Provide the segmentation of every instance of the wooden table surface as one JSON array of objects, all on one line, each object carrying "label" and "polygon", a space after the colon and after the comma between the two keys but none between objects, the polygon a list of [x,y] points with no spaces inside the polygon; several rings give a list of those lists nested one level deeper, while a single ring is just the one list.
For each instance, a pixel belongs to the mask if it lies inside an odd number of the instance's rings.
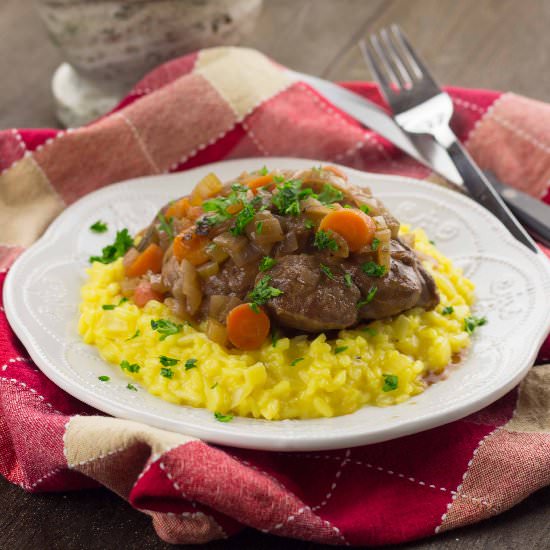
[{"label": "wooden table surface", "polygon": [[[443,84],[509,90],[550,102],[550,32],[550,1],[541,0],[264,0],[265,6],[256,31],[243,44],[262,50],[278,61],[299,70],[337,80],[369,79],[356,46],[357,39],[391,22],[401,23]],[[92,490],[73,493],[30,495],[0,478],[0,548],[13,550],[34,548],[61,549],[99,548],[154,549],[171,548],[157,538],[148,518],[106,490]],[[50,43],[28,0],[0,0],[0,128],[56,126],[50,90],[51,74],[62,58]],[[436,538],[402,545],[406,549],[509,548],[550,549],[550,487],[536,493],[508,512],[479,524],[450,532]],[[209,549],[271,549],[283,547],[289,550],[323,548],[310,543],[286,540],[246,530],[233,539],[205,545]]]}]

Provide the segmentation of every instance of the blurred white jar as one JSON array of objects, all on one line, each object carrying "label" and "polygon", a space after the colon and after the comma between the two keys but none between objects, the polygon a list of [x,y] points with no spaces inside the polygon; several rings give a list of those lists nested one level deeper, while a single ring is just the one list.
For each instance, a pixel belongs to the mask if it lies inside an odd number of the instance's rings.
[{"label": "blurred white jar", "polygon": [[73,127],[84,124],[110,110],[147,72],[166,60],[206,47],[236,44],[253,29],[261,9],[262,0],[34,0],[47,29],[51,40],[61,51],[66,61],[55,72],[52,83],[58,119],[66,126]]}]

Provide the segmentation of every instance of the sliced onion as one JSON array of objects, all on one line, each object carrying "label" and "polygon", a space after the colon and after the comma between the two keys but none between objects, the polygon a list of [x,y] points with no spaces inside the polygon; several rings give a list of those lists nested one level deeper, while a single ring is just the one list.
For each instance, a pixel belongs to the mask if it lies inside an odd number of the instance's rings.
[{"label": "sliced onion", "polygon": [[225,250],[215,243],[211,243],[206,247],[205,252],[211,259],[219,264],[223,263],[229,256]]},{"label": "sliced onion", "polygon": [[378,229],[375,233],[374,237],[380,241],[376,252],[377,256],[377,263],[384,266],[386,269],[386,273],[388,273],[390,269],[391,265],[390,244],[391,242],[391,233],[390,229],[387,228],[383,229]]},{"label": "sliced onion", "polygon": [[215,319],[209,318],[206,325],[206,334],[209,339],[223,346],[227,345],[228,340],[226,327],[221,323]]},{"label": "sliced onion", "polygon": [[223,187],[222,183],[214,173],[209,173],[197,184],[191,193],[190,198],[191,205],[196,206],[200,206],[203,202],[203,201],[220,193]]},{"label": "sliced onion", "polygon": [[209,261],[196,268],[199,276],[203,279],[207,279],[215,275],[219,272],[219,264],[214,261]]},{"label": "sliced onion", "polygon": [[305,216],[316,224],[319,224],[322,219],[333,210],[327,206],[320,205],[318,206],[312,206],[305,209],[304,212]]},{"label": "sliced onion", "polygon": [[186,311],[184,303],[180,300],[173,298],[165,298],[164,303],[171,311],[175,315],[180,318],[186,320],[192,319]]},{"label": "sliced onion", "polygon": [[123,296],[128,298],[132,296],[135,290],[140,282],[140,278],[136,277],[132,278],[124,278],[120,283],[121,292]]},{"label": "sliced onion", "polygon": [[286,235],[283,241],[278,246],[276,255],[279,256],[291,254],[297,250],[299,246],[295,231],[289,231]]},{"label": "sliced onion", "polygon": [[227,232],[214,238],[214,242],[227,252],[234,262],[240,267],[252,261],[257,260],[262,256],[259,250],[251,245],[250,241],[245,236],[235,236],[228,232]]},{"label": "sliced onion", "polygon": [[331,252],[333,256],[341,258],[347,258],[350,252],[348,243],[345,238],[338,233],[331,230],[330,233],[330,237],[336,242],[338,246],[337,250]]},{"label": "sliced onion", "polygon": [[[248,238],[253,242],[263,247],[283,240],[284,236],[279,220],[269,211],[261,211],[256,213],[253,222],[247,226],[246,231]],[[258,225],[261,224],[261,230],[258,232]]]},{"label": "sliced onion", "polygon": [[224,323],[228,313],[235,307],[236,307],[243,302],[235,296],[219,295],[213,295],[210,297],[209,308],[209,317],[216,319],[220,322]]},{"label": "sliced onion", "polygon": [[153,291],[163,294],[169,291],[171,289],[164,285],[163,280],[162,274],[158,273],[151,273],[148,277]]},{"label": "sliced onion", "polygon": [[191,315],[195,315],[199,309],[202,301],[202,293],[199,279],[196,268],[186,259],[183,259],[181,263],[182,275],[182,291],[186,301],[186,310]]}]

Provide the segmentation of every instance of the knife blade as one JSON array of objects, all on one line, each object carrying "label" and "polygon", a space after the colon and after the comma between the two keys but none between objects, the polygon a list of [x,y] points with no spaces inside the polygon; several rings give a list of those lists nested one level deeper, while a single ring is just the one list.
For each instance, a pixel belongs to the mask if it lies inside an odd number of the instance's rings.
[{"label": "knife blade", "polygon": [[368,128],[375,131],[419,162],[433,170],[456,185],[462,185],[463,181],[453,162],[449,158],[445,150],[436,144],[427,136],[408,136],[385,111],[370,101],[336,84],[314,76],[286,69],[286,74],[295,80],[307,83],[337,107]]},{"label": "knife blade", "polygon": [[[464,181],[453,160],[445,148],[435,141],[432,136],[406,133],[385,111],[369,100],[336,84],[318,77],[286,69],[286,73],[294,80],[305,82],[336,106],[366,127],[375,131],[419,162],[433,170],[465,192]],[[516,215],[543,244],[549,243],[550,227],[548,215],[549,207],[499,181],[494,187],[500,197]],[[492,184],[496,180],[493,175]]]}]

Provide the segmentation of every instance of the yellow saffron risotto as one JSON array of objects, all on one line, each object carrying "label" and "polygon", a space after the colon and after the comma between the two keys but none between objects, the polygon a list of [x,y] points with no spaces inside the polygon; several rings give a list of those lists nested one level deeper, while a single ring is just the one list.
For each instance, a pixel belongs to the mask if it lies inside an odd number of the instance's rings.
[{"label": "yellow saffron risotto", "polygon": [[[474,286],[455,266],[432,245],[423,230],[414,230],[417,250],[434,259],[423,263],[433,276],[439,290],[441,302],[433,312],[416,308],[392,318],[371,322],[355,329],[340,331],[336,339],[328,341],[324,333],[309,339],[305,336],[266,341],[259,350],[246,352],[226,349],[211,341],[200,330],[185,323],[178,333],[165,338],[151,327],[151,320],[168,319],[181,324],[162,303],[151,301],[141,310],[130,301],[121,303],[120,283],[124,276],[122,260],[106,265],[95,262],[88,271],[89,279],[83,286],[79,331],[86,343],[96,346],[102,358],[118,368],[123,362],[125,374],[153,395],[174,403],[206,408],[214,412],[274,420],[292,418],[330,417],[350,413],[365,405],[386,406],[403,402],[426,389],[426,375],[440,373],[470,345],[470,338],[464,327],[464,319],[470,315]],[[161,364],[160,356],[178,359],[177,364],[166,367]],[[115,304],[114,309],[103,309],[105,304]],[[407,227],[402,227],[402,233],[410,232]]]}]

